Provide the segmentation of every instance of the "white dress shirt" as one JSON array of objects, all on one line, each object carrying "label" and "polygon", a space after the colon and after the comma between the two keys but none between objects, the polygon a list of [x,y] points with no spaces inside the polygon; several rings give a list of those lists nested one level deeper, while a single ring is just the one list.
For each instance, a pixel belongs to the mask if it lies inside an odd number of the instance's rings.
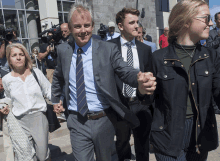
[{"label": "white dress shirt", "polygon": [[[133,56],[133,67],[136,69],[140,69],[139,64],[139,59],[137,51],[137,48],[135,42],[135,38],[131,41],[132,43],[132,47],[131,45]],[[121,36],[120,38],[121,44],[121,48],[122,56],[125,62],[127,62],[127,52],[128,48],[126,44],[128,41],[124,39]],[[132,97],[136,97],[136,88],[133,88],[133,93]],[[123,82],[123,88],[122,92],[125,97],[124,88],[125,84]]]},{"label": "white dress shirt", "polygon": [[47,108],[46,103],[42,94],[43,93],[50,101],[51,99],[51,85],[50,83],[40,70],[36,68],[34,70],[36,74],[41,87],[41,89],[39,86],[33,75],[31,74],[26,77],[24,82],[20,77],[15,77],[11,75],[11,72],[6,75],[2,78],[3,85],[5,92],[5,96],[11,99],[12,101],[12,113],[16,116],[20,116],[24,114],[31,114],[39,111],[46,112]]}]

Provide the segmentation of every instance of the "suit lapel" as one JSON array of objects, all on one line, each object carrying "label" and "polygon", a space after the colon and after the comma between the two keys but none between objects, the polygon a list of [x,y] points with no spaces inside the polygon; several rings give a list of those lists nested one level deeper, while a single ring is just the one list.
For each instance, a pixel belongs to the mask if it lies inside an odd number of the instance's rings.
[{"label": "suit lapel", "polygon": [[144,53],[142,49],[141,51],[140,42],[137,40],[135,40],[136,45],[137,49],[138,56],[139,62],[140,71],[144,72],[144,64],[141,62],[146,61],[148,60],[143,60],[144,58]]},{"label": "suit lapel", "polygon": [[118,46],[118,50],[119,48],[120,53],[122,53],[121,49],[121,45],[120,36],[117,38],[116,39],[116,43]]},{"label": "suit lapel", "polygon": [[100,79],[99,72],[98,74],[99,68],[99,55],[98,57],[99,53],[98,51],[99,45],[99,43],[94,39],[92,39],[92,58],[93,70],[94,76],[96,81],[99,81]]},{"label": "suit lapel", "polygon": [[[70,68],[72,60],[72,58],[74,51],[75,47],[75,43],[69,43],[71,42],[67,43],[71,46],[68,46],[66,51],[65,60],[64,58],[65,62],[63,64],[66,66],[65,71],[66,69],[67,77],[68,79],[66,80],[69,80],[69,76]],[[68,81],[68,85],[69,87],[69,83]]]}]

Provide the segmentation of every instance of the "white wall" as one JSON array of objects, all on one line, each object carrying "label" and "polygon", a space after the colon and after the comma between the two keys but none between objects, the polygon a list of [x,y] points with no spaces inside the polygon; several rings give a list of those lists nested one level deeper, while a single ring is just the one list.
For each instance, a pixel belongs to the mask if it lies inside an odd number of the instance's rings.
[{"label": "white wall", "polygon": [[57,0],[40,0],[38,1],[39,7],[40,17],[41,23],[41,27],[43,23],[48,25],[46,27],[42,27],[42,31],[45,31],[43,30],[48,29],[52,27],[52,23],[54,25],[59,23],[58,13],[57,4]]}]

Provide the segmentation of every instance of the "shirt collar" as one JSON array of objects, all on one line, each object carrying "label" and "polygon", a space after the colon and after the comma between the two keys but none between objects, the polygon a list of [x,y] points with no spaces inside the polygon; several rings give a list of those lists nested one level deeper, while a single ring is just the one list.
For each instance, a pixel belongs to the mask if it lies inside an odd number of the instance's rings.
[{"label": "shirt collar", "polygon": [[[120,36],[120,37],[121,45],[124,46],[125,46],[128,41],[121,37],[123,36]],[[132,42],[132,46],[136,45],[135,44],[135,38],[132,38],[134,39],[130,42]]]},{"label": "shirt collar", "polygon": [[[82,49],[84,54],[87,55],[88,53],[87,52],[90,47],[91,47],[92,43],[92,38],[90,38],[90,39],[87,44],[86,44],[82,47],[80,48]],[[79,47],[75,42],[75,50],[77,51]]]}]

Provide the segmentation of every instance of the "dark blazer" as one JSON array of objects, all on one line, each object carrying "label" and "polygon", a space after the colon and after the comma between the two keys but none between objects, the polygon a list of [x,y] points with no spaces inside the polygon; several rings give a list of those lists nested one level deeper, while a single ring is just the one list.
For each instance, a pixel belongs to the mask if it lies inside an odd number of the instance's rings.
[{"label": "dark blazer", "polygon": [[211,47],[215,49],[219,52],[220,52],[220,37],[218,35],[217,29],[215,28],[211,30],[210,30],[208,39],[206,41],[206,45],[207,47]]},{"label": "dark blazer", "polygon": [[[186,71],[175,52],[174,45],[170,44],[168,47],[155,51],[152,57],[152,70],[157,80],[157,87],[154,93],[155,97],[155,101],[154,116],[151,131],[151,143],[157,151],[170,156],[179,156],[183,146],[185,119],[186,119],[187,99],[190,87],[193,97],[195,108],[193,108],[196,118],[197,116],[195,129],[196,134],[191,142],[195,141],[200,151],[210,151],[216,149],[218,146],[218,134],[216,120],[214,110],[212,104],[212,96],[215,100],[217,105],[220,105],[220,56],[214,49],[198,45],[190,67],[190,72]],[[194,145],[192,145],[193,150],[196,150]]]},{"label": "dark blazer", "polygon": [[[117,45],[96,39],[92,39],[92,56],[93,66],[94,78],[97,84],[97,86],[103,93],[103,94],[110,104],[113,110],[117,112],[119,116],[120,116],[126,120],[132,128],[139,126],[139,121],[137,117],[121,103],[117,91],[115,77],[115,73],[123,81],[133,87],[137,88],[138,84],[137,79],[137,75],[139,71],[131,67],[127,66],[127,62],[124,62],[118,49]],[[52,86],[52,103],[59,103],[63,85],[65,84],[65,94],[67,106],[69,105],[70,93],[69,86],[69,77],[70,67],[75,46],[75,44],[70,44],[66,43],[58,46],[57,51],[58,58],[57,59],[57,66],[54,72]]]},{"label": "dark blazer", "polygon": [[[143,72],[149,72],[149,66],[151,58],[152,53],[151,51],[151,47],[137,40],[135,40],[136,45],[137,49],[137,51],[139,59],[139,63],[140,71]],[[123,87],[123,82],[119,79],[117,75],[116,76],[116,82],[120,98],[123,103],[127,106],[127,102],[124,98],[122,91]],[[121,45],[120,36],[116,38],[108,41],[109,42],[116,43],[119,49],[121,57],[122,56],[121,51]]]}]

